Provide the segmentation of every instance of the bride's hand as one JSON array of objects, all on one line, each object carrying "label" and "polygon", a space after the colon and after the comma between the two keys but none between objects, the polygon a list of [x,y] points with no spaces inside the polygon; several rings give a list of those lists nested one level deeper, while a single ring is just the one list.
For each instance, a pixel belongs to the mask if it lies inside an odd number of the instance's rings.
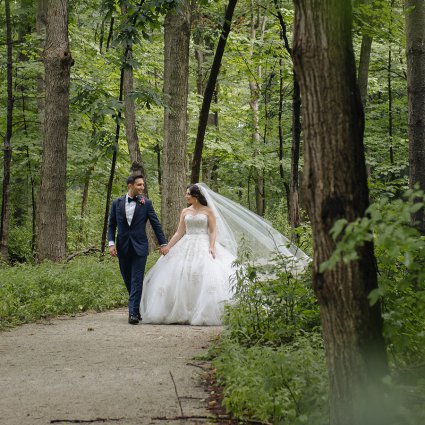
[{"label": "bride's hand", "polygon": [[211,254],[214,259],[215,257],[215,247],[210,247],[209,249],[209,253]]}]

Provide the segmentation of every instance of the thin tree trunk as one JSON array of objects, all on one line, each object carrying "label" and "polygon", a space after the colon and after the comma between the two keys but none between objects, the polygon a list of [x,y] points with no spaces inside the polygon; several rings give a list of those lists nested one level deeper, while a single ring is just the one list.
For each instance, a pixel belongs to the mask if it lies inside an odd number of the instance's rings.
[{"label": "thin tree trunk", "polygon": [[4,156],[3,163],[4,169],[3,180],[2,203],[0,229],[0,258],[7,262],[9,258],[8,250],[9,240],[10,201],[10,170],[12,155],[12,148],[11,144],[13,116],[13,104],[14,102],[12,80],[12,42],[12,33],[10,7],[10,0],[5,0],[6,33],[7,55],[7,107],[6,132],[4,142]]},{"label": "thin tree trunk", "polygon": [[[261,88],[262,70],[261,66],[258,66],[255,78],[252,73],[249,81],[250,97],[250,105],[252,117],[252,140],[254,151],[254,157],[259,156],[261,151],[260,117],[260,102]],[[265,16],[261,20],[260,13],[260,9],[255,1],[257,0],[251,0],[250,36],[251,47],[250,48],[250,56],[253,57],[254,53],[254,46],[257,41],[257,31],[260,27],[260,38],[263,37],[265,26]],[[264,182],[263,169],[256,168],[254,173],[255,189],[256,213],[261,216],[264,215],[265,209]]]},{"label": "thin tree trunk", "polygon": [[288,215],[289,219],[290,201],[290,188],[288,183],[285,178],[285,174],[283,164],[282,165],[284,152],[283,147],[284,144],[283,133],[282,119],[283,115],[283,104],[284,100],[283,91],[283,62],[280,57],[279,64],[279,97],[278,120],[278,125],[279,147],[279,171],[285,190],[287,203]]},{"label": "thin tree trunk", "polygon": [[[36,247],[36,202],[35,185],[35,181],[31,164],[31,160],[29,148],[27,144],[25,147],[25,153],[27,162],[28,174],[30,183],[31,193],[31,212],[32,210],[31,219],[32,228],[31,247],[31,251],[33,255]],[[24,135],[28,138],[28,130],[26,116],[26,107],[25,98],[24,87],[25,86],[21,85],[22,108],[22,112],[24,128]]]},{"label": "thin tree trunk", "polygon": [[362,38],[358,70],[358,83],[363,106],[365,108],[367,101],[368,79],[369,68],[372,46],[372,37],[366,34],[364,34]]},{"label": "thin tree trunk", "polygon": [[393,98],[392,89],[392,57],[391,44],[389,45],[388,56],[387,79],[388,85],[387,83],[388,95],[388,128],[389,142],[390,164],[394,164],[393,140],[393,104],[392,106],[393,101],[392,96]]},{"label": "thin tree trunk", "polygon": [[[409,128],[408,132],[409,142],[409,184],[412,189],[417,185],[423,190],[425,190],[425,81],[424,77],[425,73],[425,3],[421,0],[406,0],[406,8],[408,11],[406,15],[407,64],[409,116],[408,117]],[[421,209],[411,217],[422,234],[425,235],[425,218],[424,209]]]},{"label": "thin tree trunk", "polygon": [[[145,170],[142,163],[136,124],[136,119],[135,104],[134,100],[131,96],[134,90],[132,59],[132,46],[130,42],[126,42],[124,48],[124,63],[122,64],[123,70],[124,107],[124,118],[126,133],[126,137],[131,163],[131,171],[136,174],[141,174],[145,176]],[[123,15],[127,14],[128,4],[124,0],[121,5],[121,10]],[[145,178],[145,190],[147,194],[147,183]]]},{"label": "thin tree trunk", "polygon": [[186,186],[186,167],[187,133],[188,129],[187,118],[189,59],[190,24],[191,14],[189,1],[185,0],[178,4],[177,9],[169,11],[165,17],[164,28],[164,98],[166,105],[164,113],[164,125],[162,195],[161,216],[164,231],[167,238],[171,237],[176,231],[181,211],[186,205],[184,197]]},{"label": "thin tree trunk", "polygon": [[291,160],[290,194],[290,206],[289,215],[292,232],[291,238],[293,242],[297,243],[299,240],[299,234],[295,231],[300,225],[299,189],[299,163],[301,139],[301,102],[300,89],[296,74],[294,72],[293,78],[292,121],[292,137]]},{"label": "thin tree trunk", "polygon": [[106,46],[106,51],[108,51],[113,38],[114,20],[115,19],[114,16],[111,16],[110,24],[109,29],[107,41]]},{"label": "thin tree trunk", "polygon": [[230,32],[233,15],[237,0],[230,0],[226,9],[225,16],[221,33],[217,46],[210,74],[204,94],[203,101],[199,118],[197,134],[192,163],[191,183],[195,183],[199,181],[203,146],[206,128],[208,121],[210,106],[212,101],[219,72],[228,36]]},{"label": "thin tree trunk", "polygon": [[47,0],[47,15],[46,40],[43,58],[45,69],[46,89],[45,116],[41,173],[41,183],[39,192],[37,257],[39,261],[46,259],[56,261],[64,259],[66,255],[66,183],[67,145],[69,113],[69,97],[70,69],[73,62],[69,48],[68,35],[68,2],[64,0]]},{"label": "thin tree trunk", "polygon": [[303,124],[305,140],[305,183],[307,191],[308,210],[313,230],[314,249],[313,284],[319,301],[330,383],[330,425],[355,425],[369,423],[372,417],[374,424],[382,424],[382,384],[381,380],[388,372],[385,344],[382,335],[382,322],[379,302],[371,308],[368,298],[369,293],[377,287],[377,275],[372,242],[358,249],[358,259],[347,264],[341,261],[330,270],[321,272],[320,265],[329,258],[335,248],[335,242],[330,235],[330,230],[338,219],[343,218],[351,221],[363,216],[369,203],[363,141],[364,117],[362,105],[356,81],[356,73],[351,31],[351,0],[295,0],[295,10],[294,61],[303,100]]},{"label": "thin tree trunk", "polygon": [[88,196],[89,190],[89,186],[92,173],[94,169],[94,163],[86,172],[84,180],[84,184],[81,203],[80,218],[80,222],[78,235],[77,240],[77,246],[80,246],[83,242],[83,238],[85,234],[84,223],[85,218],[87,214]]},{"label": "thin tree trunk", "polygon": [[[25,147],[25,151],[27,162],[29,181],[30,179],[31,197],[31,212],[32,210],[31,219],[32,228],[31,247],[31,252],[34,254],[36,246],[36,202],[35,185],[35,181],[31,164],[31,160],[29,148],[27,144]],[[24,93],[22,90],[22,110],[24,125],[24,133],[27,138],[28,136],[28,131],[26,118],[25,99]],[[23,86],[20,87],[23,89]]]},{"label": "thin tree trunk", "polygon": [[[122,118],[121,107],[118,111],[116,118],[116,124],[115,137],[112,157],[111,164],[110,174],[107,188],[107,192],[105,209],[103,227],[101,239],[101,254],[103,255],[105,251],[108,226],[109,213],[113,182],[114,178],[119,144],[120,131]],[[120,79],[119,102],[122,105],[123,97],[123,90],[124,74],[121,69]]]},{"label": "thin tree trunk", "polygon": [[[38,37],[43,41],[40,46],[40,57],[44,48],[46,32],[47,8],[47,0],[37,0],[36,30]],[[45,98],[45,82],[44,75],[39,75],[37,79],[37,88],[38,94],[37,101],[38,117],[39,115],[41,133],[43,138],[44,132],[44,120]]]},{"label": "thin tree trunk", "polygon": [[[293,69],[293,86],[292,109],[292,136],[291,159],[291,171],[289,187],[288,204],[289,222],[292,230],[292,234],[291,238],[294,243],[298,242],[299,237],[295,231],[300,225],[299,189],[299,163],[301,139],[301,99],[298,78],[295,69]],[[281,28],[281,37],[285,48],[294,63],[293,53],[288,41],[286,25],[279,7],[277,0],[273,0]]]}]

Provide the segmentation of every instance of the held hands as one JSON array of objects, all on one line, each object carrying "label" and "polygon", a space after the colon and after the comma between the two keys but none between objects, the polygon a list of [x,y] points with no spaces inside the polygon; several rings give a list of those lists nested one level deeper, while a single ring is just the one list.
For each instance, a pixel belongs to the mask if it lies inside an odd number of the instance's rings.
[{"label": "held hands", "polygon": [[170,249],[168,246],[169,245],[163,245],[165,246],[161,246],[160,249],[160,253],[163,255],[167,255]]},{"label": "held hands", "polygon": [[109,246],[109,252],[112,257],[116,257],[117,255],[117,251],[115,245],[111,245],[113,246]]},{"label": "held hands", "polygon": [[215,259],[215,247],[210,247],[209,249],[209,253],[211,254],[214,259]]}]

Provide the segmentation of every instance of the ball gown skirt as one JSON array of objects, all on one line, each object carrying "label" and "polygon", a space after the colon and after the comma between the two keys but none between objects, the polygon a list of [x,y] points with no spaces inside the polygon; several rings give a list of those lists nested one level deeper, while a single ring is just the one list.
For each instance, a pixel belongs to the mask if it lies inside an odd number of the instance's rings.
[{"label": "ball gown skirt", "polygon": [[141,314],[143,323],[156,323],[170,324],[175,323],[197,325],[220,325],[225,303],[230,300],[232,295],[231,284],[231,276],[235,273],[232,264],[236,258],[219,243],[215,243],[216,255],[214,259],[209,252],[208,217],[200,212],[198,215],[185,215],[186,234],[170,249],[168,254],[160,257],[156,264],[152,267],[145,277],[141,305]]}]

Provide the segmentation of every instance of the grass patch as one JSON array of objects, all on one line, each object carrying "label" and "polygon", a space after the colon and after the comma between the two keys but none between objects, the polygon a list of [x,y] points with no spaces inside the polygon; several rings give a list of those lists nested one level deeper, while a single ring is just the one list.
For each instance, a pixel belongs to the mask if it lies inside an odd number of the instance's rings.
[{"label": "grass patch", "polygon": [[[100,259],[96,256],[77,257],[68,263],[57,263],[47,262],[37,265],[21,264],[10,267],[6,266],[0,269],[0,329],[6,329],[20,324],[32,322],[41,319],[91,310],[102,311],[126,305],[128,300],[128,295],[120,274],[117,260],[107,257]],[[148,268],[157,260],[157,255],[150,255],[148,259]]]}]

